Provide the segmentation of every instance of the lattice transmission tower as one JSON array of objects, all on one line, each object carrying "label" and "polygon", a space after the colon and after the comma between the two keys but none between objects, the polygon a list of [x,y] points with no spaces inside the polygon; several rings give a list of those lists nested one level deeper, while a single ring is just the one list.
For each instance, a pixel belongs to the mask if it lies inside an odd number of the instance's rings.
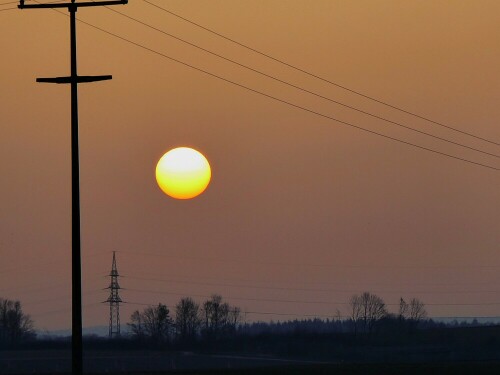
[{"label": "lattice transmission tower", "polygon": [[119,274],[117,269],[115,252],[113,250],[113,256],[111,272],[109,275],[111,279],[109,287],[106,289],[110,289],[110,294],[106,302],[109,303],[110,308],[109,327],[109,338],[120,337],[120,315],[119,308],[122,301],[119,295],[119,290],[121,289],[118,282]]}]

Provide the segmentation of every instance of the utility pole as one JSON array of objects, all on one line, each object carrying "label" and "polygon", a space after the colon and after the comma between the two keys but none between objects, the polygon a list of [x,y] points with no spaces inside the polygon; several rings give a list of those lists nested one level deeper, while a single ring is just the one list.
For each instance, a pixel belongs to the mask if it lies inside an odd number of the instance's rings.
[{"label": "utility pole", "polygon": [[109,338],[118,337],[120,336],[120,318],[119,305],[122,301],[119,295],[119,290],[121,289],[118,282],[119,273],[118,272],[116,262],[115,251],[113,251],[113,255],[112,266],[111,271],[109,275],[111,279],[108,289],[110,289],[110,295],[106,301],[110,306],[109,329]]},{"label": "utility pole", "polygon": [[71,83],[71,164],[72,186],[72,371],[74,375],[79,375],[83,374],[82,326],[81,269],[80,211],[79,165],[78,105],[78,84],[112,79],[112,75],[94,76],[78,76],[77,71],[76,30],[76,11],[81,7],[109,6],[128,3],[128,0],[121,0],[93,2],[77,2],[73,0],[69,3],[35,4],[25,4],[25,0],[20,0],[19,9],[39,8],[67,8],[70,15],[70,37],[71,73],[70,77],[38,78],[37,82],[64,84]]}]

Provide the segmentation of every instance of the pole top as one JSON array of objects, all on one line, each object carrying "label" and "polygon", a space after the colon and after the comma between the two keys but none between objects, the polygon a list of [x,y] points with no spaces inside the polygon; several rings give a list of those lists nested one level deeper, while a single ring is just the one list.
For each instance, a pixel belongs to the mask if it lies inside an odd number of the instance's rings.
[{"label": "pole top", "polygon": [[76,0],[73,0],[69,3],[54,3],[48,4],[50,3],[42,4],[25,4],[25,0],[20,0],[18,7],[19,9],[40,8],[66,8],[71,9],[69,8],[87,7],[104,6],[119,5],[123,5],[128,4],[128,0],[108,0],[92,2],[76,2]]}]

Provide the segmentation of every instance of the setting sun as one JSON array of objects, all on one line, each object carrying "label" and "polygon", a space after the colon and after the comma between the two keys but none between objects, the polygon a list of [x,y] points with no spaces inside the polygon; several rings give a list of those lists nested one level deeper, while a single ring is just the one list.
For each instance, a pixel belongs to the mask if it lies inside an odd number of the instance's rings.
[{"label": "setting sun", "polygon": [[159,186],[163,192],[172,197],[178,199],[188,199],[193,198],[199,195],[205,190],[209,183],[211,178],[211,170],[210,165],[204,155],[196,150],[186,147],[180,147],[171,150],[164,154],[157,163],[156,170],[156,179]]}]

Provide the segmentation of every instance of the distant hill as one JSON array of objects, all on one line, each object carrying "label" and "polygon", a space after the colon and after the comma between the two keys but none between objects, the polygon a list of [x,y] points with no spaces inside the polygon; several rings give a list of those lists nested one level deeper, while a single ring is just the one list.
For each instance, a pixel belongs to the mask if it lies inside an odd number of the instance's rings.
[{"label": "distant hill", "polygon": [[[107,337],[109,332],[109,326],[94,326],[90,327],[83,327],[83,336],[91,335],[95,335],[101,337]],[[66,337],[71,336],[71,329],[64,329],[62,330],[42,331],[38,331],[37,334],[39,338],[48,337]],[[128,326],[121,326],[121,333],[128,333]]]}]

